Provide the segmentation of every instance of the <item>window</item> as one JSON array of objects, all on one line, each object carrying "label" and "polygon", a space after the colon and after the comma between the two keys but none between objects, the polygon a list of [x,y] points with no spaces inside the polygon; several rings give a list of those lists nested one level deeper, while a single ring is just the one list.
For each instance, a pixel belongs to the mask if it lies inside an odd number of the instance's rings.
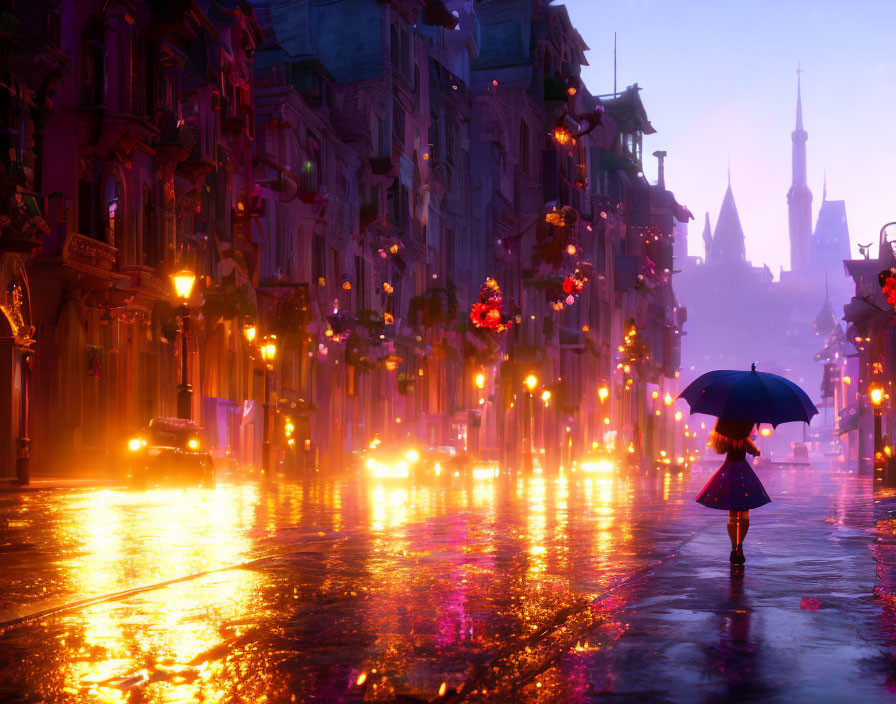
[{"label": "window", "polygon": [[105,241],[112,246],[117,246],[118,239],[121,237],[123,211],[121,211],[122,201],[122,183],[116,178],[110,178],[106,180],[103,205],[105,222]]},{"label": "window", "polygon": [[398,142],[399,146],[403,146],[405,139],[405,114],[403,109],[396,100],[393,105],[393,138]]},{"label": "window", "polygon": [[158,234],[156,230],[155,215],[155,209],[152,190],[147,188],[143,194],[143,220],[142,243],[142,264],[146,266],[155,267],[159,261]]},{"label": "window", "polygon": [[356,308],[355,312],[358,312],[366,308],[366,296],[365,263],[363,258],[359,256],[355,256],[355,302]]},{"label": "window", "polygon": [[93,186],[91,182],[80,179],[78,181],[78,233],[87,236],[93,236]]},{"label": "window", "polygon": [[528,126],[524,119],[520,125],[520,134],[519,155],[521,171],[525,174],[530,174],[531,170],[530,153],[531,155],[530,134]]},{"label": "window", "polygon": [[392,25],[390,29],[390,46],[391,62],[394,68],[398,68],[400,61],[400,54],[398,30],[396,26]]},{"label": "window", "polygon": [[401,69],[405,77],[411,77],[411,41],[407,32],[402,30],[401,35]]},{"label": "window", "polygon": [[144,78],[143,113],[148,117],[154,117],[156,85],[156,48],[154,44],[148,43],[145,48],[144,67],[143,65]]},{"label": "window", "polygon": [[455,130],[453,121],[448,120],[446,126],[445,139],[446,143],[445,152],[446,161],[453,166],[454,162],[455,132]]},{"label": "window", "polygon": [[324,238],[320,235],[316,234],[313,238],[312,243],[312,285],[320,285],[321,279],[326,279],[325,263],[324,256]]}]

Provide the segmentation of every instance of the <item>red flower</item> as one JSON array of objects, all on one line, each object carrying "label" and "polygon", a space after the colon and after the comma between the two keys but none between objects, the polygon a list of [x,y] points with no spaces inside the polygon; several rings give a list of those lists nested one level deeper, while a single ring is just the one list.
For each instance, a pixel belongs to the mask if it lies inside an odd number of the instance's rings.
[{"label": "red flower", "polygon": [[569,294],[573,293],[573,291],[577,290],[576,280],[571,277],[564,277],[562,284],[562,288],[564,293]]},{"label": "red flower", "polygon": [[886,279],[884,286],[882,287],[882,291],[890,305],[896,307],[896,277],[891,276]]}]

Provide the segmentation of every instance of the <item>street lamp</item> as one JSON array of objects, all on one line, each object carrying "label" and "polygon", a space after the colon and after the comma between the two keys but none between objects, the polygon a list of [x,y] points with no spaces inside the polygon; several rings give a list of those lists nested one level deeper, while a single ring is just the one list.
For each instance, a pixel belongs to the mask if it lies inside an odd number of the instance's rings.
[{"label": "street lamp", "polygon": [[475,384],[478,389],[483,389],[485,384],[485,375],[481,372],[476,374],[475,379]]},{"label": "street lamp", "polygon": [[262,454],[262,467],[266,476],[270,471],[271,430],[269,384],[269,372],[273,367],[273,361],[276,355],[277,350],[275,341],[273,336],[261,342],[260,350],[261,356],[264,363],[264,374],[263,378],[264,388],[264,404],[263,427]]},{"label": "street lamp", "polygon": [[179,418],[190,420],[192,416],[192,388],[188,381],[188,351],[187,336],[189,329],[190,312],[187,303],[195,283],[196,278],[194,273],[186,269],[171,275],[177,297],[181,299],[181,305],[177,312],[182,321],[182,376],[181,383],[178,388],[177,405],[177,413]]}]

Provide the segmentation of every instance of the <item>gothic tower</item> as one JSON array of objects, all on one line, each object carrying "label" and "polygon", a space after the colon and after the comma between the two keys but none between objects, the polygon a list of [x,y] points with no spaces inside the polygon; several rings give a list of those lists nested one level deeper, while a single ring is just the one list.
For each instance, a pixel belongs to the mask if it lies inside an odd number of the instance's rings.
[{"label": "gothic tower", "polygon": [[791,270],[797,272],[809,271],[812,230],[811,213],[812,195],[807,183],[806,145],[808,134],[803,127],[800,78],[798,69],[798,91],[795,129],[792,133],[792,184],[787,195],[789,214],[789,232],[791,251]]},{"label": "gothic tower", "polygon": [[746,260],[745,253],[745,238],[732,191],[729,172],[729,181],[711,241],[711,256],[707,257],[713,264],[736,265],[744,264]]}]

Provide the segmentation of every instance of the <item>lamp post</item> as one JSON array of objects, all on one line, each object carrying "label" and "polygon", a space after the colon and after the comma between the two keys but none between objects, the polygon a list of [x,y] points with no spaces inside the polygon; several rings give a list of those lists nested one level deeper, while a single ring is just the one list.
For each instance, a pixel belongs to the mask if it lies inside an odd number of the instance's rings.
[{"label": "lamp post", "polygon": [[872,384],[869,390],[869,395],[874,411],[874,421],[873,425],[874,439],[873,449],[874,455],[874,463],[875,469],[882,469],[884,464],[883,451],[881,406],[885,396],[883,387],[877,384]]},{"label": "lamp post", "polygon": [[192,416],[192,403],[193,393],[192,388],[188,381],[188,349],[187,336],[189,331],[190,317],[190,312],[187,302],[192,292],[196,277],[194,273],[186,269],[171,275],[177,297],[181,300],[181,305],[177,311],[182,321],[182,374],[181,383],[178,388],[177,403],[177,414],[179,418],[190,420]]},{"label": "lamp post", "polygon": [[273,369],[273,360],[276,355],[276,345],[274,341],[274,336],[262,342],[260,348],[261,356],[264,363],[264,405],[262,451],[262,468],[264,473],[268,475],[270,471],[271,429],[270,415],[269,378],[269,370]]},{"label": "lamp post", "polygon": [[534,374],[530,374],[524,379],[524,384],[527,390],[524,424],[527,437],[526,445],[524,450],[525,456],[524,468],[531,470],[534,465],[534,423],[533,392],[538,385],[538,379]]}]

